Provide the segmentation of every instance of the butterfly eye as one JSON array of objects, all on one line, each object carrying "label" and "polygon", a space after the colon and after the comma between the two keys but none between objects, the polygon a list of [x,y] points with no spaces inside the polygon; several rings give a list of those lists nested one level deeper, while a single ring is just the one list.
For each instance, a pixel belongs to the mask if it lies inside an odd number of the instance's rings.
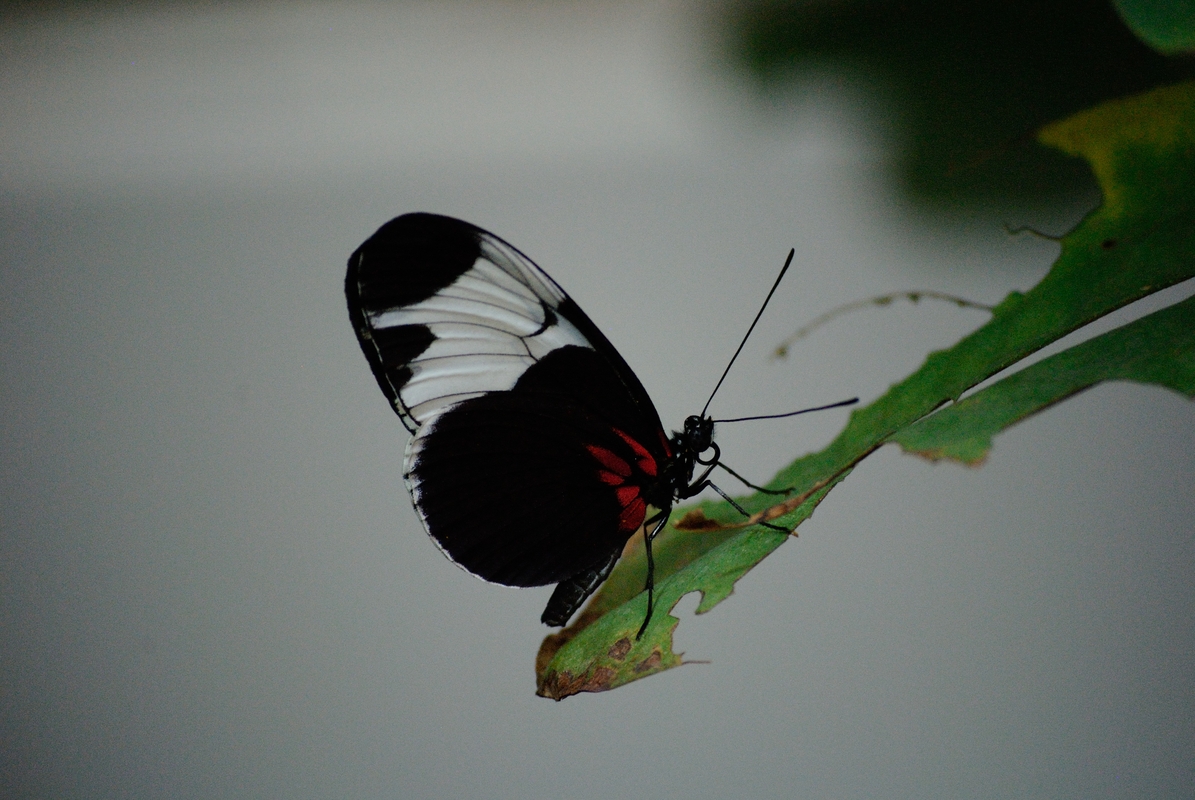
[{"label": "butterfly eye", "polygon": [[696,415],[692,415],[686,418],[684,437],[686,449],[695,454],[700,454],[709,449],[713,443],[713,420]]}]

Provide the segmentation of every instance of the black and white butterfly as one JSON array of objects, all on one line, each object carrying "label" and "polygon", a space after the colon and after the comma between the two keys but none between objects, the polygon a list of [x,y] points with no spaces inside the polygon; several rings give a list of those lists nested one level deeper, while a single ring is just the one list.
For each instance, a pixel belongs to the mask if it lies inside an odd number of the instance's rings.
[{"label": "black and white butterfly", "polygon": [[[456,565],[489,582],[524,587],[558,584],[541,618],[550,626],[563,625],[612,570],[629,538],[643,527],[647,547],[650,620],[652,572],[650,541],[665,523],[674,504],[703,490],[720,454],[713,440],[714,420],[702,414],[687,417],[683,431],[668,436],[644,387],[611,343],[558,284],[516,248],[474,225],[444,216],[416,212],[395,218],[380,228],[349,259],[345,286],[351,322],[378,383],[412,436],[406,450],[404,476],[416,510],[433,541]],[[706,467],[694,480],[697,464]]]}]

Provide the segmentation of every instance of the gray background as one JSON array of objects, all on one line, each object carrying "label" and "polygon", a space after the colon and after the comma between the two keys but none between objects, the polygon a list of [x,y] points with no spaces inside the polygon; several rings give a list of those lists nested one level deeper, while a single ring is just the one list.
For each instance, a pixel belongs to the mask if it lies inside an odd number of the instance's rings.
[{"label": "gray background", "polygon": [[[867,460],[784,548],[741,582],[733,599],[699,619],[682,600],[678,647],[703,661],[613,692],[554,703],[532,696],[540,613],[550,591],[491,587],[450,566],[423,534],[399,479],[405,433],[377,389],[349,328],[340,289],[346,256],[386,218],[415,209],[458,215],[504,236],[543,265],[603,328],[643,379],[668,426],[699,409],[791,245],[796,265],[712,410],[722,416],[783,411],[859,394],[866,402],[986,319],[980,312],[907,304],[855,316],[813,334],[784,363],[767,361],[768,350],[799,325],[838,303],[894,289],[939,289],[990,302],[1037,282],[1058,252],[1052,242],[1004,234],[1002,222],[1065,231],[1096,199],[1035,211],[928,216],[904,205],[883,180],[889,116],[833,74],[756,97],[721,62],[708,15],[685,3],[211,4],[6,8],[0,32],[0,193],[3,457],[0,557],[0,793],[7,797],[486,798],[543,797],[1189,797],[1195,794],[1195,537],[1195,408],[1159,387],[1104,385],[1003,434],[983,469],[929,464],[886,448]],[[832,438],[846,418],[838,412],[719,430],[726,461],[757,479]],[[1192,293],[1179,286],[1067,339],[1070,343]]]}]

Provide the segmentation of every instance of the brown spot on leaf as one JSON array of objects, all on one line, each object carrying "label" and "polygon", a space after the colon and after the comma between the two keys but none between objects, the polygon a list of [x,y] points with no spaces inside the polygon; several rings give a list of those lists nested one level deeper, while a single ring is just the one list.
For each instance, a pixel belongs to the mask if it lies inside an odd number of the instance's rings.
[{"label": "brown spot on leaf", "polygon": [[611,667],[600,667],[576,677],[570,672],[552,672],[545,675],[537,688],[537,695],[558,701],[580,692],[599,692],[609,690],[616,673]]},{"label": "brown spot on leaf", "polygon": [[634,665],[633,671],[638,674],[658,669],[660,667],[662,660],[661,652],[656,648],[648,657],[638,664]]},{"label": "brown spot on leaf", "polygon": [[592,601],[576,616],[570,625],[544,638],[537,653],[535,661],[535,670],[537,677],[542,676],[556,654],[561,649],[592,623],[601,618],[605,610],[600,608],[595,608]]},{"label": "brown spot on leaf", "polygon": [[1106,239],[1101,242],[1101,246],[1103,249],[1108,250],[1115,248],[1117,244],[1117,240],[1113,239]]},{"label": "brown spot on leaf", "polygon": [[624,660],[631,649],[632,643],[629,638],[624,637],[616,642],[609,648],[608,655],[611,659],[619,661]]},{"label": "brown spot on leaf", "polygon": [[712,531],[725,529],[723,524],[709,518],[705,516],[704,512],[699,508],[686,513],[673,527],[678,530],[689,531]]},{"label": "brown spot on leaf", "polygon": [[920,448],[912,447],[901,444],[902,449],[905,453],[924,458],[935,463],[941,460],[950,460],[969,468],[976,468],[984,465],[988,457],[987,452],[974,458],[966,458],[956,453],[949,453],[945,446]]},{"label": "brown spot on leaf", "polygon": [[906,446],[902,444],[901,447],[905,453],[923,458],[932,462],[936,462],[946,457],[944,448],[940,447],[935,447],[919,448]]}]

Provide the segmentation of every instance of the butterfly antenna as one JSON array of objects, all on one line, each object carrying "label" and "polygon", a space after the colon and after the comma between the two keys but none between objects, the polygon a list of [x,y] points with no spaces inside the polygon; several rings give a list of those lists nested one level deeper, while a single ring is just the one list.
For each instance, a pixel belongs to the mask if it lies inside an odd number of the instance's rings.
[{"label": "butterfly antenna", "polygon": [[739,418],[714,420],[715,424],[771,419],[776,419],[790,417],[811,412],[831,409],[845,406],[854,405],[860,401],[857,397],[831,404],[803,409],[791,412],[776,414],[743,417]]},{"label": "butterfly antenna", "polygon": [[791,250],[780,272],[758,312],[720,378],[702,410],[700,417],[704,418],[709,405],[723,382],[763,313],[767,305],[790,266],[795,254],[795,248]]}]

